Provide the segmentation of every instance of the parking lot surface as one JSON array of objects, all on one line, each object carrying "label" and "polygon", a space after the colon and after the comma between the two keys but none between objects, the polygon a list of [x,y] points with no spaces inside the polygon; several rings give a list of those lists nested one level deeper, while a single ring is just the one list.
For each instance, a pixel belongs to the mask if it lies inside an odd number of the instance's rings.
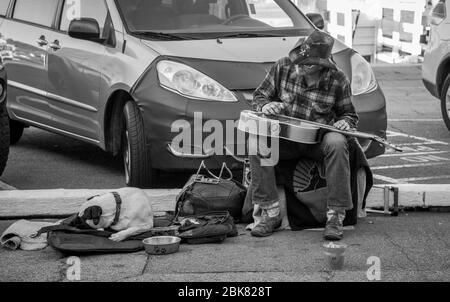
[{"label": "parking lot surface", "polygon": [[[421,67],[417,65],[394,66],[386,65],[373,67],[378,79],[386,95],[388,106],[389,126],[388,139],[406,149],[403,154],[388,153],[370,161],[375,175],[375,183],[427,183],[450,184],[450,133],[445,126],[441,117],[439,101],[430,95],[423,86],[421,78]],[[112,157],[94,146],[34,128],[25,129],[24,138],[11,149],[10,161],[4,175],[0,178],[2,182],[19,189],[44,189],[65,188],[69,189],[86,188],[110,189],[124,186],[123,170],[121,159]],[[162,173],[159,183],[162,188],[180,188],[188,178],[187,174],[172,174]]]}]

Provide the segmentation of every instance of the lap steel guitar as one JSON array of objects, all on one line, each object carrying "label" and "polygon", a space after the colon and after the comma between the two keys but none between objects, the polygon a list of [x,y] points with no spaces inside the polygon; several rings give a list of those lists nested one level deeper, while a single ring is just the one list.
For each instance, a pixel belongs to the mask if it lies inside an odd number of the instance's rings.
[{"label": "lap steel guitar", "polygon": [[238,127],[239,130],[253,135],[279,138],[299,143],[306,144],[319,144],[323,135],[329,132],[333,132],[340,133],[348,137],[353,137],[363,139],[368,139],[376,142],[388,148],[400,152],[404,151],[395,145],[376,135],[357,131],[343,131],[331,126],[282,115],[271,115],[269,116],[259,112],[249,111],[242,111]]}]

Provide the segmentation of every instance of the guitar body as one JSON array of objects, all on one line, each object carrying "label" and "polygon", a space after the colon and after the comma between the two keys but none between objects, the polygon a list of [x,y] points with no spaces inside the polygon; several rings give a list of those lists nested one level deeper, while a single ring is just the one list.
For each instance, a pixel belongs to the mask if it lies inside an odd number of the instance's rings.
[{"label": "guitar body", "polygon": [[304,144],[316,144],[320,142],[324,133],[331,132],[341,133],[346,136],[372,140],[386,147],[402,153],[402,149],[388,142],[379,136],[357,131],[343,131],[331,126],[280,115],[274,116],[268,116],[263,114],[263,113],[251,111],[242,111],[238,127],[239,130],[253,135],[267,137],[274,137]]},{"label": "guitar body", "polygon": [[320,142],[320,128],[316,126],[307,124],[301,121],[294,121],[287,119],[280,118],[272,119],[261,113],[250,111],[242,111],[238,127],[239,130],[253,135],[278,138],[304,144],[316,144]]}]

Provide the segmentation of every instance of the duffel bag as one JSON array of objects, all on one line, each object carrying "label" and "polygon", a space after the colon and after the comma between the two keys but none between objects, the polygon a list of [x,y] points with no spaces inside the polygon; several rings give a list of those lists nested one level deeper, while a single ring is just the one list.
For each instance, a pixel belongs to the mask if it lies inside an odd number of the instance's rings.
[{"label": "duffel bag", "polygon": [[[196,174],[191,177],[184,187],[182,191],[178,196],[175,210],[176,216],[184,217],[218,211],[228,211],[236,221],[240,219],[246,195],[246,188],[241,184],[233,180],[232,172],[228,168],[224,162],[219,176],[215,176],[206,166],[204,162],[202,162]],[[230,174],[230,178],[223,178],[223,174],[225,170]],[[202,175],[201,172],[204,168],[209,175]]]},{"label": "duffel bag", "polygon": [[218,243],[222,242],[229,237],[236,237],[238,233],[233,217],[228,212],[224,211],[225,212],[212,212],[198,215],[194,215],[180,218],[174,224],[180,225],[179,232],[179,236],[183,242],[190,244],[195,244]]}]

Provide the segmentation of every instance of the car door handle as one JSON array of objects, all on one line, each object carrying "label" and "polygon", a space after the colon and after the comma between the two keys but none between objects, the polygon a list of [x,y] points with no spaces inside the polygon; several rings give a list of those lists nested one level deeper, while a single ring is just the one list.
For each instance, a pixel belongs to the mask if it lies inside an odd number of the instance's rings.
[{"label": "car door handle", "polygon": [[49,47],[56,51],[56,50],[60,50],[61,48],[60,44],[58,40],[55,40],[54,42],[49,45]]},{"label": "car door handle", "polygon": [[42,47],[43,46],[44,46],[48,45],[48,41],[46,39],[44,35],[40,36],[40,38],[36,40],[37,44]]}]

